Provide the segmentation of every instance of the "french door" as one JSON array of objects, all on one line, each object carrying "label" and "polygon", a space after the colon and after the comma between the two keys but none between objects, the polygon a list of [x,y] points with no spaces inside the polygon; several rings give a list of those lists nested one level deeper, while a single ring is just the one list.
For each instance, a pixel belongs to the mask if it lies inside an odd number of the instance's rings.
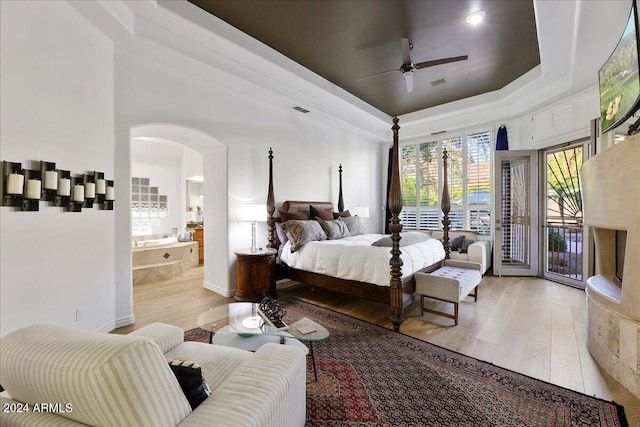
[{"label": "french door", "polygon": [[494,274],[502,276],[538,276],[538,191],[538,153],[534,151],[496,151],[495,176],[496,195],[495,200],[495,210],[496,214],[494,240],[494,257],[493,264]]},{"label": "french door", "polygon": [[545,192],[542,198],[543,225],[542,248],[542,274],[545,278],[581,288],[585,287],[585,281],[587,265],[585,261],[589,244],[582,244],[588,240],[583,226],[582,200],[580,189],[580,178],[579,173],[583,163],[587,156],[587,140],[559,148],[544,150],[542,156],[544,174],[541,182]]}]

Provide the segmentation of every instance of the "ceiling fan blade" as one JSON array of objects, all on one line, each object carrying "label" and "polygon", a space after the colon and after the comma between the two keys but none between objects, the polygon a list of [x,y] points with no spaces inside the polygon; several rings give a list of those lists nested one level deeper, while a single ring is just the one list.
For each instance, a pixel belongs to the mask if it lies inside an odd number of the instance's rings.
[{"label": "ceiling fan blade", "polygon": [[359,81],[367,79],[374,77],[382,76],[383,75],[392,73],[400,71],[403,71],[399,69],[392,69],[394,70],[390,70],[382,72],[367,76],[359,78],[355,81]]},{"label": "ceiling fan blade", "polygon": [[405,80],[407,91],[409,93],[413,91],[413,71],[407,71],[403,73]]},{"label": "ceiling fan blade", "polygon": [[461,56],[445,58],[429,61],[422,62],[415,64],[415,69],[420,69],[439,65],[454,62],[466,60],[468,59],[468,55],[463,55],[465,56]]},{"label": "ceiling fan blade", "polygon": [[412,63],[410,53],[410,44],[408,38],[401,38],[401,46],[403,65],[411,64]]}]

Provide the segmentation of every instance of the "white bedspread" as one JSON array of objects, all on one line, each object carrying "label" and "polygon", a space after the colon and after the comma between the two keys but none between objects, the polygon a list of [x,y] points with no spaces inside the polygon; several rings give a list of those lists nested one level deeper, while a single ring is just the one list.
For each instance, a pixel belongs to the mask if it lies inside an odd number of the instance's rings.
[{"label": "white bedspread", "polygon": [[[315,241],[307,243],[295,253],[290,252],[290,242],[285,243],[281,256],[281,261],[293,268],[327,275],[339,278],[371,283],[381,286],[390,286],[390,247],[371,246],[372,243],[384,236],[379,234],[364,234],[336,240]],[[430,239],[423,242],[401,247],[402,270],[403,278],[444,258],[445,254],[442,243],[436,239]]]}]

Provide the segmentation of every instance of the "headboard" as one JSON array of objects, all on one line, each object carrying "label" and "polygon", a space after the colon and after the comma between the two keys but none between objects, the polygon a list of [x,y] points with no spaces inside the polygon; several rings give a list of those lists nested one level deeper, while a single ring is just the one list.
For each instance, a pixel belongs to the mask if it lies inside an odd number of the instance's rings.
[{"label": "headboard", "polygon": [[284,201],[282,207],[281,211],[288,212],[305,212],[308,214],[310,210],[309,206],[312,205],[316,208],[321,209],[333,209],[333,206],[331,202],[304,201],[303,201]]}]

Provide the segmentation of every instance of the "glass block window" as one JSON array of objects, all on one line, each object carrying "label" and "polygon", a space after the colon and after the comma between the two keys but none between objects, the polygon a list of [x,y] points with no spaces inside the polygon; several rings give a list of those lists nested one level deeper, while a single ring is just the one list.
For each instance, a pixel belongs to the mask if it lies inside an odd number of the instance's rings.
[{"label": "glass block window", "polygon": [[131,188],[132,231],[132,235],[138,235],[151,234],[152,227],[160,225],[159,219],[167,217],[167,196],[159,194],[159,188],[151,186],[149,178],[136,177],[132,177]]}]

